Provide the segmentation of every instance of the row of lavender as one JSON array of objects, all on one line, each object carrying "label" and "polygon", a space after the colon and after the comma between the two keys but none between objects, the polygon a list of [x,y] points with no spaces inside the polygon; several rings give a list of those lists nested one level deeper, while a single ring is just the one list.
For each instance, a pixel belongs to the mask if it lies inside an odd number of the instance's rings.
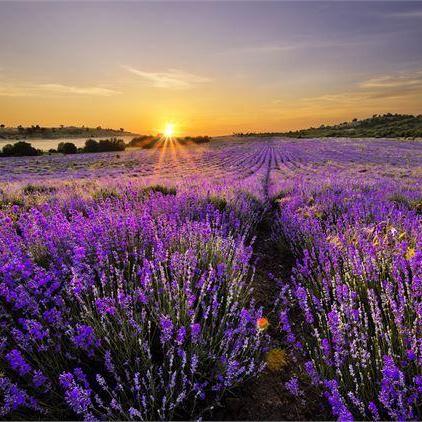
[{"label": "row of lavender", "polygon": [[54,180],[55,183],[61,180],[101,179],[109,177],[119,178],[146,179],[148,183],[185,178],[210,178],[215,182],[222,177],[233,176],[237,179],[252,176],[259,169],[265,166],[265,158],[270,159],[274,175],[278,174],[282,177],[317,171],[331,165],[340,168],[354,167],[355,173],[369,167],[380,173],[388,172],[394,176],[407,177],[416,163],[421,162],[420,141],[411,141],[352,139],[313,139],[307,140],[248,138],[214,140],[207,144],[193,149],[170,143],[161,148],[149,150],[132,150],[119,153],[82,154],[65,156],[58,155],[35,157],[0,158],[0,182],[25,182],[30,177],[32,181],[47,181]]},{"label": "row of lavender", "polygon": [[30,196],[38,198],[37,204],[29,205],[27,197],[19,204],[3,204],[0,216],[0,417],[31,419],[132,419],[149,420],[199,417],[215,404],[225,391],[261,371],[265,336],[255,326],[262,312],[255,307],[251,298],[250,282],[253,276],[248,231],[259,208],[243,194],[228,205],[211,197],[179,193],[161,188],[147,190],[126,188],[105,197],[85,198],[69,193],[58,197],[53,190],[32,192]]},{"label": "row of lavender", "polygon": [[313,183],[296,181],[295,188],[280,195],[279,201],[278,242],[281,247],[288,246],[297,259],[289,285],[281,284],[280,327],[303,364],[303,371],[286,385],[296,395],[303,395],[302,389],[314,385],[323,391],[334,416],[340,420],[365,419],[413,420],[422,418],[422,236],[421,223],[422,201],[420,186],[407,189],[392,181],[375,182],[369,178],[344,178],[327,175],[318,177]]},{"label": "row of lavender", "polygon": [[[313,382],[317,391],[325,391],[335,417],[410,419],[420,417],[421,371],[421,210],[420,197],[421,146],[420,142],[262,139],[249,141],[217,142],[196,150],[174,149],[103,156],[97,178],[84,181],[86,169],[72,173],[72,181],[58,181],[68,170],[28,185],[22,178],[0,190],[0,393],[1,415],[14,418],[159,419],[199,417],[217,402],[226,390],[259,373],[268,341],[256,323],[262,312],[254,306],[250,284],[253,274],[251,243],[258,218],[276,196],[280,213],[273,225],[278,243],[296,256],[292,280],[282,280],[274,298],[280,318],[280,327],[299,362],[304,362],[303,371],[286,386],[298,395]],[[147,160],[151,168],[142,176],[131,173]],[[148,186],[159,181],[167,186]]]}]

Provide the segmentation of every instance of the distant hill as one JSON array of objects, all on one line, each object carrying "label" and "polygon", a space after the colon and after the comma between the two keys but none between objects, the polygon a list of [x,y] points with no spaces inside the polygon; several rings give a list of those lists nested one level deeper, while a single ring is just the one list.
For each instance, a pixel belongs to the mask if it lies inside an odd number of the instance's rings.
[{"label": "distant hill", "polygon": [[50,127],[42,127],[38,125],[34,125],[26,127],[21,126],[15,127],[5,127],[4,125],[0,125],[0,139],[13,139],[17,140],[28,139],[37,139],[44,138],[49,139],[72,138],[78,138],[113,137],[127,135],[125,136],[138,135],[133,133],[125,131],[123,128],[115,129],[103,128],[99,126],[95,128],[70,126]]},{"label": "distant hill", "polygon": [[312,127],[295,131],[283,132],[251,133],[239,133],[234,135],[241,136],[282,136],[294,138],[310,138],[333,137],[345,137],[358,138],[363,137],[386,138],[422,138],[422,115],[417,116],[401,114],[393,114],[390,113],[382,115],[375,115],[370,118],[360,120],[354,119],[350,122],[345,122],[331,126],[322,125],[317,128]]}]

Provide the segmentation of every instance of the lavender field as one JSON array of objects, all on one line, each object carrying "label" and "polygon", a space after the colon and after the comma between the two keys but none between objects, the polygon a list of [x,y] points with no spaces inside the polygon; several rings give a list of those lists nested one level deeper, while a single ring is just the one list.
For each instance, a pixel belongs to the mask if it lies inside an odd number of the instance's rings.
[{"label": "lavender field", "polygon": [[[161,148],[110,153],[0,158],[0,417],[7,419],[99,420],[262,419],[413,420],[422,418],[422,142],[375,139],[302,139],[225,137],[197,146],[180,146],[175,139],[168,139]],[[233,411],[233,402],[244,410]]]}]

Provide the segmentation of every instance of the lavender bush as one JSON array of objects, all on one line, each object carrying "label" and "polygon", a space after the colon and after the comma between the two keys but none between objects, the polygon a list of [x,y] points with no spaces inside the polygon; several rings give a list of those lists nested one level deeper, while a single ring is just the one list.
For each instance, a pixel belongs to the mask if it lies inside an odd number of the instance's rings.
[{"label": "lavender bush", "polygon": [[221,397],[222,393],[260,370],[264,335],[257,332],[255,324],[261,313],[253,306],[249,284],[253,275],[250,265],[251,250],[242,232],[245,226],[231,211],[221,212],[208,202],[195,196],[151,194],[145,197],[136,191],[126,191],[118,198],[96,201],[77,198],[51,201],[29,210],[15,205],[0,214],[0,273],[1,369],[0,388],[2,392],[1,415],[28,418],[36,414],[41,418],[128,419],[172,419],[198,416]]},{"label": "lavender bush", "polygon": [[305,365],[310,381],[324,388],[334,416],[348,421],[354,416],[360,419],[383,419],[406,420],[419,418],[421,414],[420,402],[422,395],[422,343],[421,339],[422,317],[422,256],[421,249],[422,241],[421,220],[417,212],[419,199],[410,191],[405,202],[414,204],[414,209],[396,203],[397,196],[389,185],[377,186],[355,185],[349,182],[336,181],[322,188],[308,186],[291,192],[281,200],[280,217],[281,242],[288,242],[298,258],[292,277],[292,284],[289,289],[283,289],[282,299],[285,306],[280,315],[281,326],[296,349],[307,360]]}]

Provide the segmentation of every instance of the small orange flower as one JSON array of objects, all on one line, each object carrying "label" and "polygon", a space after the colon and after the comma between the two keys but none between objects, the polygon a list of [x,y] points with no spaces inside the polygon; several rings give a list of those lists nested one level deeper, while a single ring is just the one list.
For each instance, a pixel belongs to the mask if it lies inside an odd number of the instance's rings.
[{"label": "small orange flower", "polygon": [[267,318],[263,317],[259,318],[257,320],[256,326],[257,324],[257,329],[261,332],[265,331],[269,326],[269,322]]}]

